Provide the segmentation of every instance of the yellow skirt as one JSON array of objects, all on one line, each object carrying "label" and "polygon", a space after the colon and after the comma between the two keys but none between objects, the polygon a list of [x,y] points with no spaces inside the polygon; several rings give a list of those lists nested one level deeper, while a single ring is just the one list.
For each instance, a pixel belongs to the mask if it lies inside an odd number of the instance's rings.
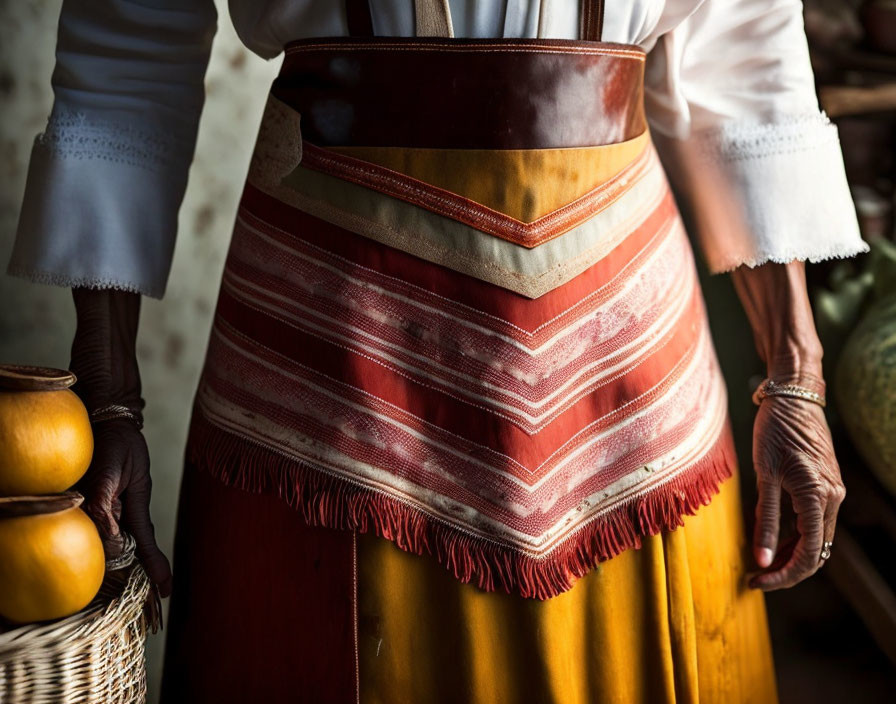
[{"label": "yellow skirt", "polygon": [[744,533],[737,476],[724,482],[721,492],[678,530],[646,539],[640,549],[626,551],[582,578],[571,591],[546,601],[527,600],[502,593],[488,593],[457,581],[431,559],[402,552],[390,542],[364,533],[357,536],[358,684],[362,704],[428,703],[511,704],[655,704],[674,703],[774,704],[778,697],[763,593],[745,587],[749,550]]},{"label": "yellow skirt", "polygon": [[720,493],[676,531],[646,539],[640,549],[629,550],[597,567],[566,593],[543,602],[500,593],[488,593],[458,581],[430,557],[404,553],[391,542],[368,534],[309,526],[300,513],[274,494],[245,492],[187,464],[181,493],[174,561],[174,592],[168,619],[162,703],[242,702],[340,704],[685,704],[776,704],[777,692],[763,594],[745,587],[744,573],[749,565],[737,476],[724,481]]}]

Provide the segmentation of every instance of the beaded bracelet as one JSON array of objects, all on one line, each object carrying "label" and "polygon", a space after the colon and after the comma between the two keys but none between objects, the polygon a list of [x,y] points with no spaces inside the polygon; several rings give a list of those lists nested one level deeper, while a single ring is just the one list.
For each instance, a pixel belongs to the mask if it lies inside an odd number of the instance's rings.
[{"label": "beaded bracelet", "polygon": [[138,430],[142,429],[144,423],[142,413],[138,410],[119,404],[108,404],[92,411],[88,415],[91,423],[95,423],[118,418],[127,418],[133,421],[137,426]]},{"label": "beaded bracelet", "polygon": [[796,398],[812,402],[824,407],[826,406],[826,401],[824,395],[798,384],[776,382],[769,378],[765,378],[759,385],[753,394],[752,399],[755,404],[759,405],[764,398],[771,396],[780,396]]}]

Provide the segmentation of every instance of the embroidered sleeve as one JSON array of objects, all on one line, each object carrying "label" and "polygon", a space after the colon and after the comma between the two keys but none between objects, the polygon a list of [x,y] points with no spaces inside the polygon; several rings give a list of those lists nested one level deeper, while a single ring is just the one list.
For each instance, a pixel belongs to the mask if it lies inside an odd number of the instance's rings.
[{"label": "embroidered sleeve", "polygon": [[853,256],[869,248],[861,238],[847,182],[836,128],[819,109],[802,20],[802,3],[798,0],[704,0],[690,16],[660,38],[648,61],[647,105],[657,142],[670,173],[695,222],[701,247],[710,272],[723,272],[744,265]]},{"label": "embroidered sleeve", "polygon": [[184,193],[204,97],[203,80],[217,21],[213,0],[161,0],[151,3],[128,0],[65,0],[60,17],[55,69],[52,80],[55,100],[45,131],[35,138],[15,241],[7,272],[39,282],[64,286],[112,287],[161,298],[165,289],[177,232],[177,214]]}]

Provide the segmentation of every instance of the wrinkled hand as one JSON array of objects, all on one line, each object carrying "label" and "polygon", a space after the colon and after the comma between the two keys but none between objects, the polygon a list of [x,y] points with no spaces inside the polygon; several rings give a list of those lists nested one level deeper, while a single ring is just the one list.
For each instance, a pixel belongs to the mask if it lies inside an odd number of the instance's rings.
[{"label": "wrinkled hand", "polygon": [[[109,557],[116,557],[122,549],[121,527],[135,538],[137,556],[161,596],[167,596],[171,590],[171,570],[167,559],[157,547],[149,511],[151,488],[149,453],[145,441],[134,420],[124,418],[99,420],[93,424],[95,445],[92,463],[78,487],[85,497],[85,509],[97,524]],[[71,389],[80,397],[89,412],[114,404],[137,410],[143,409],[139,368],[135,351],[141,299],[139,294],[110,289],[72,288],[77,317],[70,367],[78,381]]]},{"label": "wrinkled hand", "polygon": [[95,450],[91,466],[76,488],[85,496],[84,509],[95,522],[103,540],[107,555],[110,559],[120,554],[122,547],[121,528],[133,536],[136,544],[136,554],[151,580],[158,588],[160,596],[166,597],[170,594],[172,576],[169,562],[156,543],[154,528],[150,516],[151,479],[148,448],[142,434],[131,420],[124,418],[107,420],[94,425]]},{"label": "wrinkled hand", "polygon": [[[766,571],[750,578],[749,586],[767,591],[791,587],[815,573],[824,562],[819,558],[825,541],[833,542],[837,513],[846,494],[823,409],[819,405],[799,399],[776,396],[765,398],[761,403],[754,423],[753,454],[759,491],[753,549],[757,564]],[[788,494],[797,517],[798,538],[790,549],[779,545],[782,489]]]}]

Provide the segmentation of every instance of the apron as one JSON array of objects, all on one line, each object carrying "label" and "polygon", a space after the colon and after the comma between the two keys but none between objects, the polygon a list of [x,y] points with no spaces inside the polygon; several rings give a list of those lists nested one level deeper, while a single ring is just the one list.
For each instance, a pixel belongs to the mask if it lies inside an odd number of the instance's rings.
[{"label": "apron", "polygon": [[[447,1],[415,0],[417,38],[375,38],[366,1],[346,1],[350,37],[291,41],[265,110],[233,234],[190,428],[175,551],[175,587],[166,661],[166,696],[201,685],[218,698],[254,683],[269,701],[596,701],[693,701],[720,693],[726,701],[774,701],[774,679],[762,595],[742,589],[745,550],[724,382],[715,356],[690,246],[649,134],[643,108],[644,53],[638,46],[601,43],[602,2],[582,2],[582,40],[454,39]],[[721,644],[698,646],[692,572],[711,564],[701,602],[723,605],[705,625],[726,637]],[[687,552],[686,517],[714,548]],[[214,671],[194,654],[214,644]],[[693,516],[721,490],[724,498]],[[608,654],[597,667],[595,643]],[[697,652],[707,664],[700,681]]]}]

